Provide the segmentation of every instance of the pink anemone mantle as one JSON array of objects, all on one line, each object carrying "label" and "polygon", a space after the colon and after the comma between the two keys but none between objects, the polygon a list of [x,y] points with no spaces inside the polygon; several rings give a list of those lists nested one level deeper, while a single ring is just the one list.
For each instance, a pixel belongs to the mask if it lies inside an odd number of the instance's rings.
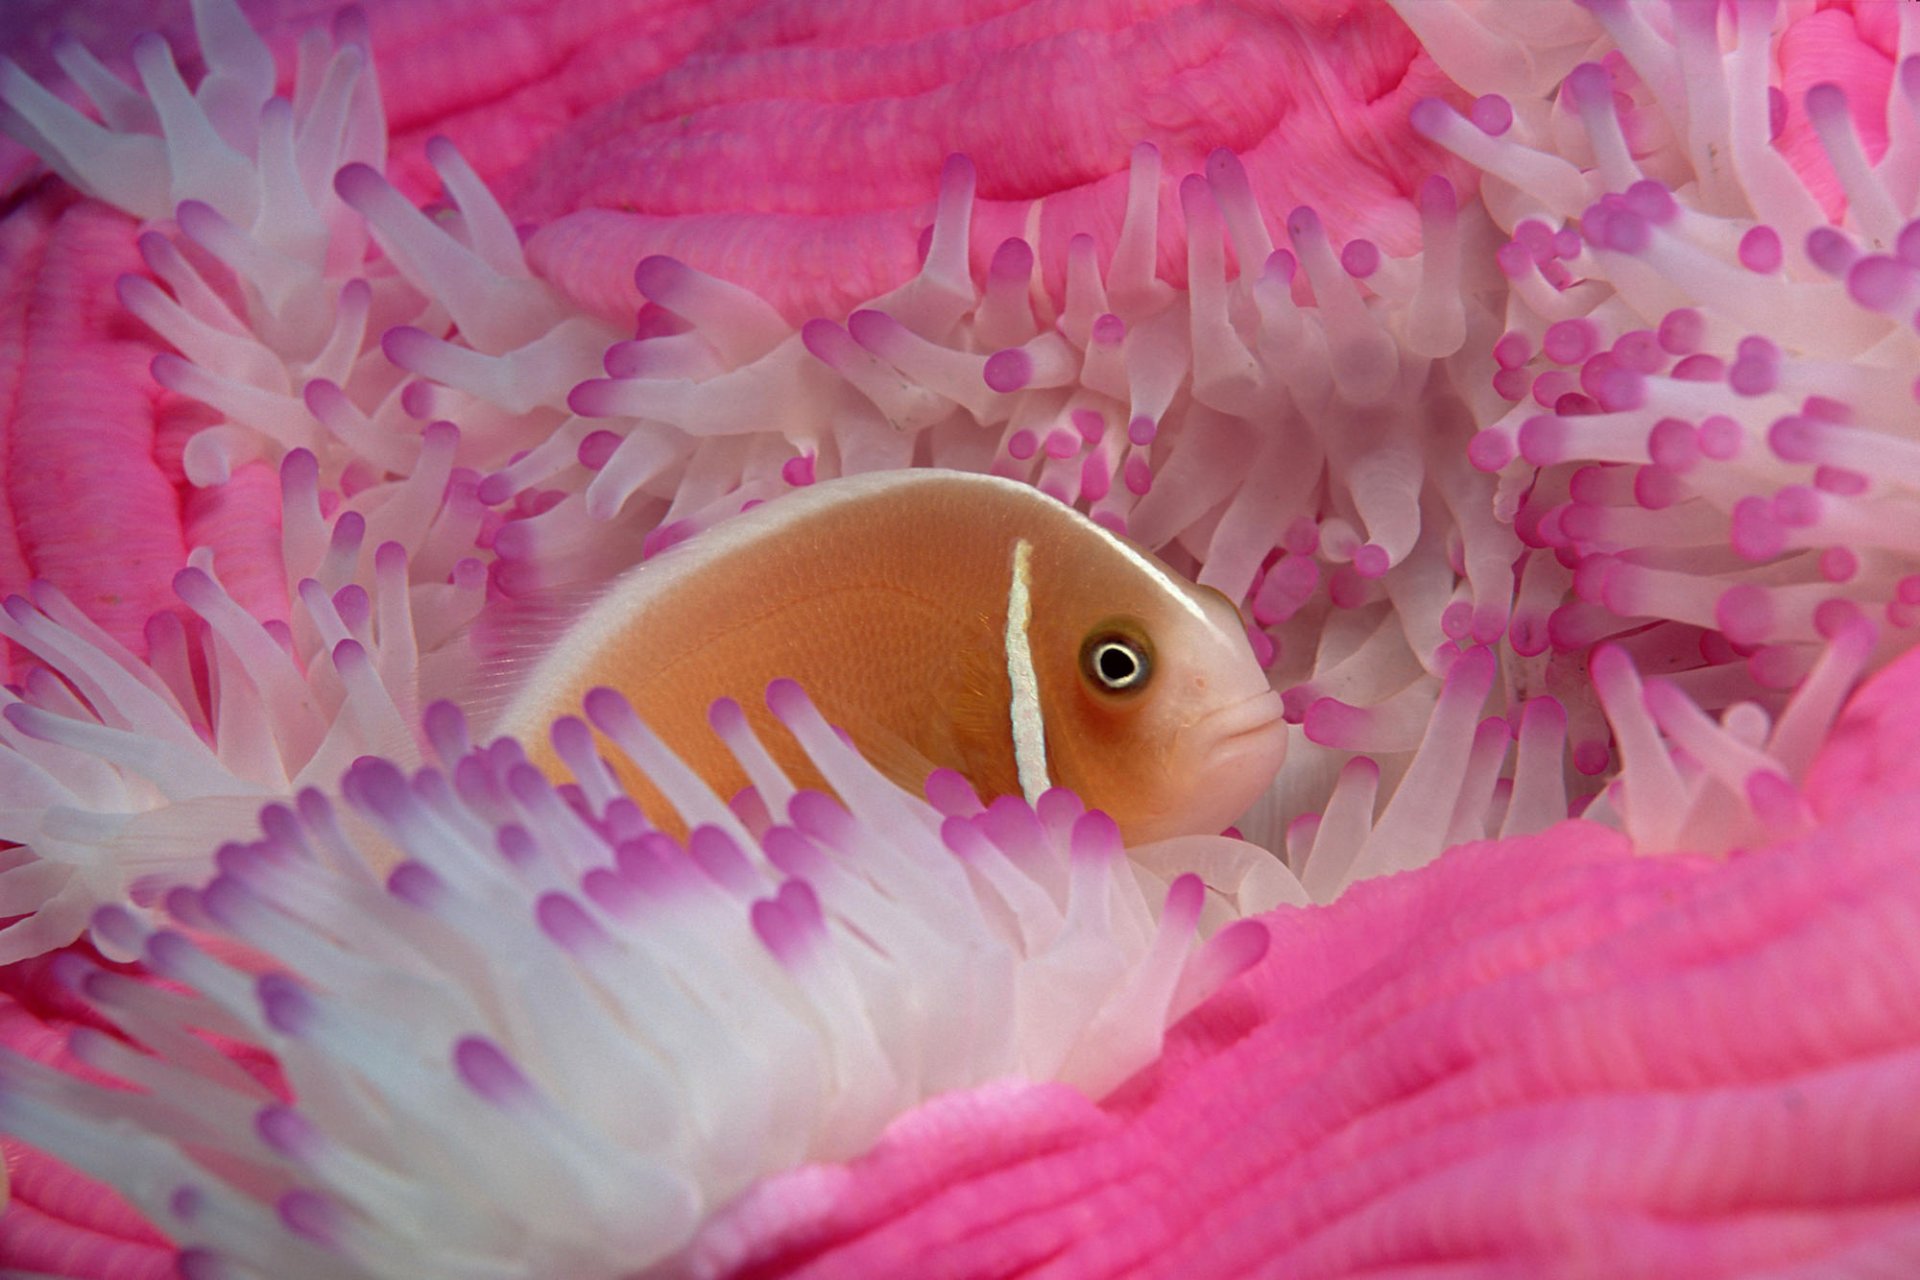
[{"label": "pink anemone mantle", "polygon": [[[452,1274],[621,1274],[642,1262],[679,1275],[1893,1276],[1920,1270],[1920,1159],[1905,1136],[1920,1089],[1920,903],[1910,630],[1920,618],[1912,317],[1920,306],[1920,28],[1910,6],[1785,3],[1187,6],[470,5],[247,5],[277,64],[236,36],[205,58],[204,119],[247,136],[194,142],[155,45],[106,0],[10,21],[0,99],[62,177],[0,152],[0,528],[5,732],[2,860],[1,1106],[12,1198],[0,1223],[0,1267],[67,1277],[424,1275],[426,1240]],[[828,1063],[801,1141],[727,1124],[790,1064],[651,1095],[702,1128],[683,1163],[637,1164],[595,1142],[640,1141],[590,1062],[631,1051],[616,1035],[543,1059],[575,970],[602,977],[607,934],[672,867],[612,852],[633,834],[587,760],[565,803],[467,742],[457,716],[459,625],[506,597],[593,579],[815,475],[930,462],[1017,474],[1127,530],[1240,601],[1297,725],[1291,769],[1243,828],[1286,860],[1277,878],[1230,841],[1160,851],[1125,910],[1088,927],[1087,901],[1120,902],[1117,843],[1068,797],[982,814],[949,778],[920,805],[846,782],[852,817],[797,800],[791,826],[718,808],[698,858],[752,930],[728,964],[808,1011],[784,1047]],[[881,836],[901,902],[970,858],[983,948],[1005,941],[993,902],[1031,901],[1006,947],[1005,1027],[967,1039],[924,1015],[954,995],[934,924],[900,927],[901,976],[833,968],[826,921],[899,926],[829,865]],[[511,922],[460,917],[461,863],[423,831],[479,814],[464,836],[515,861]],[[427,1084],[377,1054],[382,983],[427,975],[400,1010],[454,1046]],[[220,155],[265,156],[276,128],[326,162],[276,218]],[[92,150],[28,84],[92,77],[82,45],[127,79],[89,92],[125,146]],[[384,887],[330,863],[336,806],[410,855]],[[354,1089],[398,1109],[438,1182],[361,1130]],[[602,849],[623,882],[516,853],[508,828]],[[517,1158],[459,1202],[464,1127]],[[406,913],[445,948],[423,959],[391,944]],[[478,956],[516,956],[546,984],[517,989]],[[730,1024],[694,1020],[687,1043],[732,1045]],[[201,41],[236,25],[209,1]]]}]

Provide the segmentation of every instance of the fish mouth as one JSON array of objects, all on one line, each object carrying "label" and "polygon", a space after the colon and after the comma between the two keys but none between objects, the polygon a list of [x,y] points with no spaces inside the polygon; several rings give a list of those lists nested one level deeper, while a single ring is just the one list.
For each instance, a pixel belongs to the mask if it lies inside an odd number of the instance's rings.
[{"label": "fish mouth", "polygon": [[1241,744],[1248,739],[1267,733],[1284,720],[1284,708],[1280,693],[1271,689],[1266,690],[1212,712],[1190,725],[1189,732],[1205,733],[1219,747]]},{"label": "fish mouth", "polygon": [[1211,713],[1193,726],[1194,743],[1204,752],[1201,766],[1210,784],[1226,796],[1245,792],[1233,807],[1237,813],[1269,784],[1285,762],[1288,742],[1282,699],[1277,692],[1269,689]]},{"label": "fish mouth", "polygon": [[1216,833],[1239,816],[1269,786],[1286,758],[1288,739],[1280,695],[1269,688],[1200,716],[1177,734],[1174,752],[1179,761],[1173,768],[1188,773],[1191,789],[1166,811],[1138,824],[1129,842],[1144,843],[1183,834]]}]

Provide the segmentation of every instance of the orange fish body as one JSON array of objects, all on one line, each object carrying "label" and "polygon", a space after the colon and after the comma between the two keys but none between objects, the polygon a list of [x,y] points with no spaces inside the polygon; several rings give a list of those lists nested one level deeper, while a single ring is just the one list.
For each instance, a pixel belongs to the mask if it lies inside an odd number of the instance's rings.
[{"label": "orange fish body", "polygon": [[[921,469],[827,481],[755,508],[628,572],[534,668],[497,727],[529,744],[530,759],[550,776],[565,774],[544,730],[599,685],[619,690],[660,737],[722,797],[737,793],[748,779],[707,723],[712,702],[730,696],[796,785],[823,786],[810,761],[763,703],[769,682],[790,677],[884,774],[917,792],[933,768],[955,769],[986,799],[1064,785],[1115,818],[1130,843],[1221,828],[1270,782],[1285,749],[1279,702],[1254,659],[1236,612],[1223,596],[1195,587],[1077,512],[1023,484],[977,474]],[[648,818],[671,830],[680,827],[666,801],[616,752],[604,752]]]}]

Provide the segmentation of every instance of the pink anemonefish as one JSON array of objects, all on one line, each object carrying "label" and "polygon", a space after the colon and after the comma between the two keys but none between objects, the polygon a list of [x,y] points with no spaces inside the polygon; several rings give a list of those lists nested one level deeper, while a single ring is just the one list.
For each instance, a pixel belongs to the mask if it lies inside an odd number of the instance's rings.
[{"label": "pink anemonefish", "polygon": [[[748,779],[707,723],[712,702],[730,696],[797,786],[825,786],[798,745],[764,706],[769,682],[790,676],[883,774],[915,792],[941,766],[966,776],[983,800],[1065,786],[1115,819],[1128,844],[1221,830],[1271,782],[1285,755],[1281,704],[1256,661],[1235,608],[1221,593],[1187,583],[1155,559],[1069,507],[1020,482],[969,473],[917,468],[822,482],[754,508],[624,574],[534,667],[496,727],[527,742],[532,763],[551,776],[565,776],[545,729],[599,685],[617,689],[666,743],[722,797],[736,794]],[[648,818],[673,831],[682,827],[668,804],[618,752],[602,749]]]}]

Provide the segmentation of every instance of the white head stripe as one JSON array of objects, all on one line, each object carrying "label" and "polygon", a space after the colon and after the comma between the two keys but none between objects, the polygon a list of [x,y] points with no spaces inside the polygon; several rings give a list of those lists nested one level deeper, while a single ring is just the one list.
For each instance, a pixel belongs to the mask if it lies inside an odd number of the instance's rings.
[{"label": "white head stripe", "polygon": [[1009,712],[1015,762],[1022,793],[1031,804],[1051,785],[1047,770],[1044,722],[1028,633],[1031,616],[1030,576],[1031,544],[1022,538],[1015,543],[1008,603],[1005,642],[1010,690]]}]

